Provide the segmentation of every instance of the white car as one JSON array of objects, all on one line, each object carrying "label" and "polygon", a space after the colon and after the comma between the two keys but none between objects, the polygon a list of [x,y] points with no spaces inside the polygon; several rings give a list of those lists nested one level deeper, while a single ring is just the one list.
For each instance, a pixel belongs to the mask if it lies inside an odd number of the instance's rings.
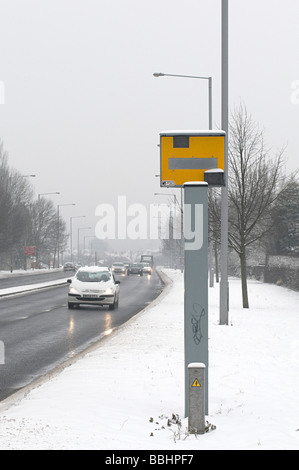
[{"label": "white car", "polygon": [[145,263],[144,262],[140,263],[143,265],[143,272],[144,274],[148,274],[151,275],[152,273],[152,269],[149,263]]},{"label": "white car", "polygon": [[120,281],[116,281],[108,267],[96,267],[83,267],[78,270],[74,278],[68,280],[69,284],[68,301],[68,308],[74,308],[75,305],[79,306],[81,304],[92,305],[109,306],[110,311],[111,310],[118,306],[119,301]]},{"label": "white car", "polygon": [[125,263],[119,262],[113,262],[111,270],[112,268],[113,273],[118,274],[125,275],[127,271],[127,269],[124,264]]}]

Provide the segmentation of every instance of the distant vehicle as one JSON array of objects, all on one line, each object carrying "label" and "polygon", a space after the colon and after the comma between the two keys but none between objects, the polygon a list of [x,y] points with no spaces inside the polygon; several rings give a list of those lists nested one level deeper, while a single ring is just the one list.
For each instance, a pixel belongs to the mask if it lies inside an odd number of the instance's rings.
[{"label": "distant vehicle", "polygon": [[95,266],[93,267],[83,267],[79,269],[73,279],[68,279],[69,284],[68,301],[68,308],[72,309],[76,304],[79,308],[80,304],[103,306],[109,306],[110,311],[117,307],[118,308],[120,287],[119,289],[120,281],[116,281],[108,267],[99,267]]},{"label": "distant vehicle", "polygon": [[154,257],[151,255],[141,255],[140,263],[144,262],[149,263],[152,268],[154,264]]},{"label": "distant vehicle", "polygon": [[65,271],[76,271],[76,268],[74,264],[70,262],[68,262],[64,264],[63,269]]},{"label": "distant vehicle", "polygon": [[114,262],[112,265],[112,272],[116,274],[126,274],[127,270],[127,269],[124,263],[120,262]]},{"label": "distant vehicle", "polygon": [[40,262],[38,266],[39,269],[49,269],[49,266],[47,264]]},{"label": "distant vehicle", "polygon": [[144,274],[148,274],[151,275],[152,273],[152,269],[149,263],[141,263],[143,266],[143,272]]},{"label": "distant vehicle", "polygon": [[139,263],[134,263],[129,265],[127,272],[128,275],[133,274],[140,274],[138,275],[143,276],[143,265]]}]

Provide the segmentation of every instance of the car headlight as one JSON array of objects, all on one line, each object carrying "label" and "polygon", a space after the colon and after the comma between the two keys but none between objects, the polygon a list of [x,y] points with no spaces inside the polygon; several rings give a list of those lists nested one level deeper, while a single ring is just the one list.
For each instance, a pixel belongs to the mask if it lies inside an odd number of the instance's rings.
[{"label": "car headlight", "polygon": [[111,287],[107,288],[104,292],[104,295],[112,295],[114,293],[114,289]]},{"label": "car headlight", "polygon": [[80,294],[74,287],[70,287],[69,292],[69,294],[80,295]]}]

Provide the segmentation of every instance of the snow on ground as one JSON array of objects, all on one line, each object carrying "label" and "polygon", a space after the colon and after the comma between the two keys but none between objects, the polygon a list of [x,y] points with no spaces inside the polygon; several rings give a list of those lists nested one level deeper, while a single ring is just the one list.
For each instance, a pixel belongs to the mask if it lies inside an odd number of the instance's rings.
[{"label": "snow on ground", "polygon": [[51,281],[40,283],[29,285],[20,286],[16,287],[12,287],[4,289],[0,289],[0,297],[16,294],[18,294],[32,290],[43,289],[48,287],[57,286],[61,285],[66,284],[68,278],[64,278],[66,279],[60,279],[55,281]]},{"label": "snow on ground", "polygon": [[[11,295],[19,293],[27,292],[31,290],[34,290],[46,288],[50,286],[57,286],[65,284],[70,276],[70,274],[67,278],[61,279],[27,285],[2,289],[0,289],[0,297]],[[0,271],[0,279],[5,278],[19,276],[25,276],[37,274],[53,272],[58,272],[62,270],[57,268],[57,269],[49,271],[49,269],[41,269],[35,270],[33,269],[29,271],[21,270],[15,270],[12,272]]]},{"label": "snow on ground", "polygon": [[0,270],[0,279],[3,278],[19,276],[23,276],[34,275],[43,273],[56,272],[61,271],[61,268],[57,268],[53,269],[52,267],[49,271],[49,269],[43,268],[45,269],[32,269],[28,270],[20,269],[11,271],[13,272],[4,271]]},{"label": "snow on ground", "polygon": [[[201,436],[187,435],[188,420],[184,416],[183,275],[178,271],[164,270],[173,282],[155,303],[93,347],[81,358],[22,393],[0,404],[0,449],[37,449],[174,450],[260,449],[285,450],[299,449],[299,338],[298,334],[299,316],[299,293],[281,287],[249,281],[250,310],[241,309],[241,289],[239,280],[230,280],[230,301],[229,326],[219,326],[219,287],[209,288],[209,335],[210,339],[209,398],[209,415],[206,420],[217,428]],[[181,424],[166,425],[172,414],[180,416]],[[107,312],[107,330],[110,315],[117,315],[117,311]]]}]

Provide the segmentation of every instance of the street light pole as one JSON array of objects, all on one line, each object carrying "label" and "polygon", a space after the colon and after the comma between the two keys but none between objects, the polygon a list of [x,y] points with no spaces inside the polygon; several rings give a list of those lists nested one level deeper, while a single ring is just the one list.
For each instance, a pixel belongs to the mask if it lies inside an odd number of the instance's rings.
[{"label": "street light pole", "polygon": [[212,130],[212,77],[202,76],[187,75],[177,74],[171,74],[163,73],[159,72],[161,73],[154,73],[153,76],[157,78],[166,76],[167,77],[175,77],[182,78],[199,79],[208,80],[209,94],[209,130]]},{"label": "street light pole", "polygon": [[71,258],[71,262],[73,262],[73,252],[72,235],[72,219],[75,218],[84,218],[87,216],[83,215],[85,216],[78,216],[70,217],[70,244]]},{"label": "street light pole", "polygon": [[79,236],[80,230],[86,229],[90,229],[93,227],[81,227],[79,228],[78,229],[78,233],[77,246],[77,250],[78,264],[80,260],[79,257]]},{"label": "street light pole", "polygon": [[[166,74],[161,72],[159,73],[154,73],[153,76],[157,78],[166,76],[171,77],[198,79],[208,80],[209,96],[209,130],[213,130],[213,123],[212,125],[213,117],[213,97],[212,99],[213,92],[212,77],[202,76],[187,75],[177,74]],[[210,260],[210,287],[214,287],[213,261],[212,250],[212,240],[209,244]],[[182,187],[181,189],[181,203],[183,198]],[[181,230],[183,233],[183,222]],[[183,216],[183,206],[182,208],[182,218]],[[183,234],[182,239],[183,241]]]},{"label": "street light pole", "polygon": [[[84,257],[85,255],[85,251],[86,247],[85,242],[86,238],[90,238],[94,239],[97,237],[93,235],[89,236],[84,236],[83,247]],[[92,243],[93,242],[90,242],[90,248]],[[89,258],[90,260],[90,255]]]},{"label": "street light pole", "polygon": [[59,269],[59,267],[59,235],[60,235],[59,230],[59,207],[66,206],[74,206],[77,204],[73,203],[69,203],[71,204],[63,204],[57,205],[57,219],[58,223],[57,232],[58,236],[57,237],[57,263]]}]

